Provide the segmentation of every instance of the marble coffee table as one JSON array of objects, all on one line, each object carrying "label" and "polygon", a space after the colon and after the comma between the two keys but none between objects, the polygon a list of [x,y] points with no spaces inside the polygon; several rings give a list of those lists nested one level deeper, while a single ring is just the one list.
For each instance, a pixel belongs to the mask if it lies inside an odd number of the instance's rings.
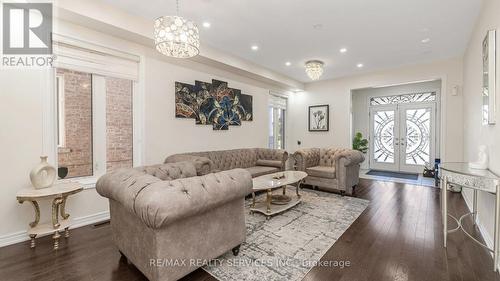
[{"label": "marble coffee table", "polygon": [[[250,210],[251,213],[256,212],[264,214],[269,219],[274,215],[281,213],[295,206],[301,202],[300,192],[300,186],[304,178],[307,178],[307,173],[300,171],[284,171],[257,177],[253,179],[253,190],[252,194],[253,200]],[[256,198],[255,193],[261,191],[267,192],[265,201],[257,201]],[[287,188],[296,188],[296,196],[291,196],[286,194]],[[282,189],[282,194],[273,194],[273,190],[277,189]],[[295,187],[290,185],[295,184]]]}]

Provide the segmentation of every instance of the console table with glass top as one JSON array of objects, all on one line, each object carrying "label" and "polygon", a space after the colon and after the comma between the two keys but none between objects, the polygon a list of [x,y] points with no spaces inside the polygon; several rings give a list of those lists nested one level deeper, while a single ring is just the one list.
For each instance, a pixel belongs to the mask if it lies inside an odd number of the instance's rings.
[{"label": "console table with glass top", "polygon": [[[469,168],[469,163],[443,163],[439,165],[439,174],[441,186],[442,213],[443,223],[444,246],[446,249],[447,243],[447,234],[462,230],[467,236],[480,245],[493,253],[494,263],[494,271],[497,271],[497,267],[499,255],[499,243],[498,243],[500,232],[499,228],[500,210],[500,178],[489,170],[479,170]],[[479,191],[489,193],[495,195],[494,239],[493,249],[478,240],[465,230],[463,226],[463,219],[471,215],[475,226],[476,223],[477,211],[477,194]],[[453,184],[468,188],[473,190],[473,202],[472,211],[463,215],[458,218],[448,213],[447,208],[447,189],[449,184]],[[449,230],[447,226],[448,216],[458,224],[455,228]]]}]

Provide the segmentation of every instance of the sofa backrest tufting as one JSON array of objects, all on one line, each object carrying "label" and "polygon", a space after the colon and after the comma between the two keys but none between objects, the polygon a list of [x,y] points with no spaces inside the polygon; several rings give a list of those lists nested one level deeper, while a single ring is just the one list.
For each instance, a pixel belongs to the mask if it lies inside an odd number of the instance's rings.
[{"label": "sofa backrest tufting", "polygon": [[[285,162],[288,158],[288,154],[286,151],[277,149],[257,148],[250,148],[248,149],[238,149],[214,151],[198,152],[187,153],[171,155],[165,161],[165,163],[173,163],[179,161],[193,161],[197,162],[197,166],[198,174],[205,174],[209,172],[213,172],[229,170],[239,168],[248,168],[258,165],[257,160],[272,160],[281,162],[281,169],[284,169]],[[188,157],[198,157],[198,159],[191,159]],[[204,166],[210,166],[209,170]],[[211,162],[208,164],[205,162],[207,161]]]},{"label": "sofa backrest tufting", "polygon": [[337,159],[343,155],[352,151],[351,149],[341,148],[321,148],[320,151],[320,161],[319,165],[322,166],[334,166]]}]

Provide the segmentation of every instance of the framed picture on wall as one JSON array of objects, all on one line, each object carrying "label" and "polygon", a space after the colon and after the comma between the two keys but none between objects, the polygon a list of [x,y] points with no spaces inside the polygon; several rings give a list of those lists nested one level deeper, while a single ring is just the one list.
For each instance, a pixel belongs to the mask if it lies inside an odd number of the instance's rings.
[{"label": "framed picture on wall", "polygon": [[317,105],[315,106],[309,106],[308,120],[309,122],[309,131],[313,132],[316,131],[320,132],[323,131],[329,131],[329,105]]}]

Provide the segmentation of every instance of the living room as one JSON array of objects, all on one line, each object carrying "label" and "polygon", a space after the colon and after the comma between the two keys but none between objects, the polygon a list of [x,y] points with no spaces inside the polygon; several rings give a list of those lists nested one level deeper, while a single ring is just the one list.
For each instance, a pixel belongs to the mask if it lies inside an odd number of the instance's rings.
[{"label": "living room", "polygon": [[1,198],[0,280],[260,280],[499,280],[498,259],[500,251],[499,130],[495,118],[500,101],[495,94],[500,75],[496,70],[500,4],[498,0],[395,1],[206,1],[59,0],[55,1],[2,1],[1,133],[3,189]]}]

